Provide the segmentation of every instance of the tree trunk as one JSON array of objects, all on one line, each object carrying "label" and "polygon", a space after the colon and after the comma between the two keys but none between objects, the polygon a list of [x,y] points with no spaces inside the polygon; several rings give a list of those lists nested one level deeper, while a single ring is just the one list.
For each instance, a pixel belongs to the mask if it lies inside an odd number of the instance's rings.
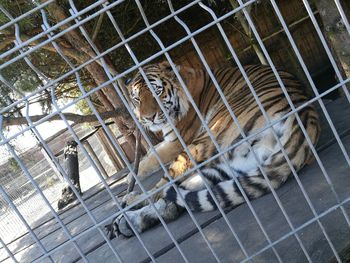
[{"label": "tree trunk", "polygon": [[[96,116],[94,114],[88,115],[83,115],[71,113],[62,113],[68,121],[71,121],[75,123],[95,123],[98,125],[99,121],[98,123]],[[3,119],[3,123],[4,127],[12,126],[17,125],[27,125],[28,123],[27,118],[22,116],[20,117],[4,117]],[[119,115],[121,114],[126,114],[122,112],[120,113],[119,114],[120,109],[114,110],[113,108],[113,110],[105,112],[100,113],[100,118],[104,119],[114,118],[112,119],[123,118]],[[32,122],[36,122],[48,115],[46,114],[42,114],[44,115],[35,115],[29,116]],[[61,119],[60,115],[52,115],[47,121],[61,120]]]},{"label": "tree trunk", "polygon": [[[350,36],[346,28],[338,10],[334,2],[329,0],[316,0],[315,3],[320,14],[324,27],[324,32],[326,39],[328,42],[338,66],[343,76],[347,78],[350,77]],[[348,89],[350,86],[348,83]]]},{"label": "tree trunk", "polygon": [[[102,92],[97,93],[99,99],[103,104],[107,111],[115,110],[117,108],[123,108],[125,113],[120,117],[113,118],[120,131],[124,136],[126,140],[129,144],[132,150],[134,150],[136,144],[134,135],[135,125],[132,121],[119,97],[114,90],[112,84],[102,88]],[[81,58],[80,63],[84,62],[88,59],[97,56],[87,41],[79,34],[77,30],[71,30],[63,36],[77,51],[81,53]],[[100,85],[109,80],[107,75],[97,61],[87,64],[86,68],[90,75],[97,85]],[[67,17],[63,9],[57,3],[51,3],[47,8],[49,12],[56,21],[61,21],[67,18]],[[117,73],[109,61],[107,63],[113,74]],[[70,24],[66,24],[61,27],[62,30],[68,28]]]}]

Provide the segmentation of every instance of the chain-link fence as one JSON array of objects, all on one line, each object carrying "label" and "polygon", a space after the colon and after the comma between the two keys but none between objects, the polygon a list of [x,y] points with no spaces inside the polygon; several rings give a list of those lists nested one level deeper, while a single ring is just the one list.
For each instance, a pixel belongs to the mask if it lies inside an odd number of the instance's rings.
[{"label": "chain-link fence", "polygon": [[[274,262],[345,262],[350,245],[349,123],[350,29],[348,20],[350,7],[346,1],[242,1],[140,1],[59,1],[0,1],[0,72],[1,90],[0,145],[18,164],[18,173],[1,174],[0,198],[1,262],[180,262],[244,262],[251,261]],[[81,194],[59,156],[68,140],[76,141],[82,166],[97,174],[96,185]],[[37,163],[27,163],[14,147],[14,141],[22,136],[39,144],[45,156]],[[56,146],[50,145],[46,134],[51,128],[51,136],[60,130],[53,125],[46,126],[49,121],[62,121],[68,134],[53,135],[57,142]],[[137,177],[134,171],[134,152],[140,142],[143,156]],[[63,210],[57,210],[56,203],[68,190],[72,199]],[[136,181],[136,191],[127,194],[127,183],[133,176]],[[83,135],[91,130],[92,125],[97,133],[89,144]],[[73,123],[93,123],[77,131]],[[67,183],[67,191],[61,193],[61,177]],[[89,180],[88,176],[80,174],[80,181]],[[141,135],[141,142],[134,137],[137,130]],[[22,125],[20,132],[10,127]],[[116,129],[109,128],[112,120]],[[39,168],[45,162],[45,169]]]}]

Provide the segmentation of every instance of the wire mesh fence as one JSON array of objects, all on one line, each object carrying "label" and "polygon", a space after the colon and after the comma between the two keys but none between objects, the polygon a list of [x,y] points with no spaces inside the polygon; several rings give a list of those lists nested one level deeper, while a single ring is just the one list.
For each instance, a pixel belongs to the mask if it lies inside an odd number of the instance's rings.
[{"label": "wire mesh fence", "polygon": [[[269,262],[312,262],[345,261],[342,249],[349,250],[350,238],[349,132],[347,117],[350,109],[348,48],[350,44],[349,5],[340,1],[320,1],[315,5],[306,0],[299,3],[301,18],[292,21],[288,4],[273,0],[259,1],[144,1],[60,1],[48,0],[14,4],[0,1],[0,50],[1,111],[0,120],[0,145],[17,164],[18,173],[4,173],[0,179],[0,221],[1,239],[0,261],[5,262],[102,262],[170,262],[174,261],[243,262],[258,260]],[[63,149],[67,141],[72,139],[76,142],[82,166],[97,175],[96,185],[81,195],[57,151],[66,156]],[[14,141],[24,136],[25,144],[29,134],[40,145],[45,156],[35,164],[26,163],[14,146]],[[135,130],[141,133],[143,158],[138,176],[134,171]],[[278,31],[261,36],[265,25],[257,16],[267,11],[278,25]],[[63,193],[61,188],[68,189],[74,205],[58,210],[55,204]],[[326,66],[318,64],[320,59],[327,65],[331,84],[318,82],[315,73]],[[292,31],[292,27],[307,20],[307,35],[301,37]],[[91,128],[82,126],[79,132],[71,122],[92,122],[96,129],[87,135]],[[126,193],[126,183],[135,177],[138,193]],[[68,131],[57,136],[58,128],[46,124],[58,119]],[[215,49],[223,49],[225,67],[215,68],[220,62]],[[51,129],[58,145],[49,144],[46,132]],[[320,52],[319,57],[305,51],[308,43]],[[206,100],[211,107],[210,97],[219,101],[209,110],[201,103]],[[274,49],[281,41],[282,57],[276,58]],[[204,47],[214,36],[217,45],[210,49]],[[291,75],[279,67],[296,74],[301,82],[294,82]],[[189,111],[194,116],[186,123],[181,122]],[[11,125],[23,125],[20,131],[11,129]],[[196,213],[195,210],[217,210],[209,213]],[[281,65],[284,53],[290,63]],[[80,181],[92,179],[80,173]],[[244,64],[265,64],[265,67],[248,66]],[[141,84],[148,90],[143,93],[137,87]],[[108,119],[114,121],[116,129],[112,130]],[[37,116],[38,102],[44,109]],[[332,25],[327,25],[329,16],[333,16]],[[246,46],[236,47],[245,38]],[[74,107],[83,114],[71,113]],[[146,166],[153,174],[146,176]],[[232,91],[243,88],[232,97]],[[312,36],[311,43],[302,42]],[[288,177],[293,178],[279,188]]]}]

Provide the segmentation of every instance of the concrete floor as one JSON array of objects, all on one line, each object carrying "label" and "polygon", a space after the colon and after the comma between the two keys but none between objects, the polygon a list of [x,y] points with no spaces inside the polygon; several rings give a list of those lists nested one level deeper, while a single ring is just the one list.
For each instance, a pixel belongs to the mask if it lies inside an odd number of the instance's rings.
[{"label": "concrete floor", "polygon": [[[261,222],[270,241],[274,242],[274,249],[283,262],[306,262],[307,258],[298,243],[297,238],[301,241],[308,255],[313,262],[328,262],[333,255],[331,248],[322,232],[321,227],[324,228],[335,249],[340,252],[350,241],[350,228],[342,212],[343,211],[350,215],[350,169],[326,121],[323,119],[322,132],[318,149],[319,155],[331,180],[339,199],[336,199],[330,187],[316,162],[306,167],[299,173],[301,182],[320,219],[316,220],[299,187],[296,180],[290,180],[276,192],[289,218],[291,224],[297,235],[291,234],[291,228],[271,193],[252,202],[253,207]],[[87,231],[94,224],[80,204],[74,205],[59,213],[61,218],[73,236],[77,236],[77,243],[90,262],[118,262],[113,253],[97,230]],[[252,261],[257,262],[278,262],[277,258],[271,248],[265,248],[270,244],[254,218],[248,206],[244,204],[226,213],[227,217],[249,256],[262,251]],[[209,213],[195,213],[195,217],[219,259],[223,262],[238,262],[247,258],[219,212]],[[190,262],[216,262],[214,257],[187,213],[177,220],[169,223],[168,227],[178,242],[183,253]],[[63,231],[49,213],[31,226],[47,250],[51,250],[64,243],[66,244],[52,254],[54,262],[73,262],[82,261],[73,244],[69,242]],[[159,226],[140,235],[142,240],[157,262],[180,262],[184,261],[178,250],[163,227]],[[100,184],[87,191],[83,196],[87,206],[98,223],[114,214],[117,210],[106,190]],[[344,98],[327,104],[327,108],[348,153],[350,153],[350,105]],[[113,239],[112,244],[124,262],[147,262],[151,260],[136,237],[128,239]],[[30,262],[41,256],[42,252],[30,236],[27,234],[7,245],[20,262]],[[125,184],[115,182],[117,175],[107,179],[114,195],[118,195],[125,191]],[[2,248],[0,254],[0,262],[11,262]],[[342,201],[342,208],[332,209],[329,214],[325,211]],[[39,262],[50,262],[46,259]]]}]

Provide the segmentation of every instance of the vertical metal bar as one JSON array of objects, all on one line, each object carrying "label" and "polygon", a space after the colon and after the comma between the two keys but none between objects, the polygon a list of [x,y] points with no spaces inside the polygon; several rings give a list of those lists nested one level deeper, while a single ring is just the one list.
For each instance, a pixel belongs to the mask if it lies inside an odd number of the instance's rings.
[{"label": "vertical metal bar", "polygon": [[[155,262],[155,260],[153,256],[147,248],[141,238],[139,234],[131,223],[130,220],[111,191],[108,185],[101,175],[98,171],[96,166],[89,156],[86,152],[82,145],[77,136],[65,118],[55,100],[55,95],[52,88],[51,92],[52,94],[52,100],[53,104],[63,120],[67,126],[73,137],[80,147],[81,147],[82,151],[86,156],[96,171],[102,183],[114,202],[122,213],[141,244],[152,261]],[[93,105],[89,98],[86,97],[86,100],[89,106],[90,107],[100,123],[119,153],[122,157],[125,163],[127,164],[130,171],[133,171],[131,165],[128,161],[119,145],[115,141],[109,130]],[[99,227],[98,229],[116,257],[121,261],[122,261],[119,255],[115,249],[112,245],[110,241],[101,230]],[[58,45],[52,40],[52,43],[60,55],[67,63],[74,70],[74,65],[69,61],[61,51]],[[78,72],[76,72],[77,83],[82,94],[86,93],[82,86]],[[49,26],[46,15],[44,11],[42,11],[42,16],[44,20],[44,28],[49,28]],[[93,217],[93,221],[96,227],[96,221]],[[50,38],[52,37],[49,33],[48,36]]]},{"label": "vertical metal bar", "polygon": [[[166,223],[160,215],[157,208],[155,206],[151,199],[149,199],[151,205],[155,211],[161,223],[167,232],[173,242],[179,251],[185,262],[189,262],[188,261],[177,241],[173,235],[170,231]],[[86,32],[83,27],[79,27],[83,35],[96,53],[98,55],[100,54],[98,49],[90,38]],[[106,64],[103,58],[101,58],[102,66],[109,79],[113,78],[112,77],[109,70],[106,66]],[[70,4],[73,9],[70,10],[72,15],[77,11],[75,7],[73,2],[70,0]],[[140,183],[139,182],[140,187],[144,194],[146,191]],[[135,174],[135,172],[133,169],[133,174]],[[116,88],[115,84],[112,85]],[[78,22],[78,20],[75,21]],[[119,91],[119,86],[118,89]]]},{"label": "vertical metal bar", "polygon": [[[57,161],[56,159],[53,159],[56,164],[59,168],[59,169],[65,180],[67,182],[86,212],[94,224],[96,224],[96,219],[89,209],[79,193],[72,183],[69,179],[67,174],[65,171]],[[43,146],[51,157],[55,157],[54,156],[52,152],[46,144],[40,134],[34,126],[33,128],[36,134]],[[108,244],[109,239],[106,237],[104,232],[99,228],[97,228],[98,231]],[[74,238],[70,236],[70,241],[74,243],[75,243]],[[120,257],[116,256],[119,262],[123,262]],[[55,218],[62,222],[63,226],[62,227],[66,228],[66,227],[62,221],[58,218]],[[31,120],[28,117],[28,122],[32,124]],[[95,228],[91,228],[89,229],[93,229]]]},{"label": "vertical metal bar", "polygon": [[[284,85],[280,78],[272,61],[255,27],[253,22],[252,21],[248,12],[244,9],[243,10],[244,14],[253,32],[268,61],[282,89],[285,89]],[[339,256],[337,252],[334,247],[334,246],[320,221],[318,221],[319,225],[333,252],[337,259],[338,260],[339,260]],[[304,63],[301,59],[300,61],[304,71],[307,75],[309,81],[316,95],[320,95],[319,94],[312,81]],[[283,26],[285,31],[287,32],[288,38],[290,37],[288,28],[286,27],[285,26],[284,20],[282,18],[281,23],[283,22],[284,26]],[[329,123],[333,125],[332,121],[328,118],[327,118],[328,112],[324,109],[324,112],[328,121],[329,121]],[[324,104],[321,100],[318,100],[320,104],[322,109],[324,108]],[[293,46],[293,50],[298,54],[300,55],[297,48]],[[306,132],[305,137],[308,141],[309,143],[309,138]],[[243,4],[241,0],[237,0],[241,6]],[[316,158],[318,157],[317,153],[313,152]],[[309,148],[313,149],[313,145],[311,148],[312,142]],[[299,124],[302,129],[303,129],[303,126]],[[277,12],[275,6],[274,7],[276,12]],[[271,2],[274,1],[275,0],[271,0]],[[286,96],[288,100],[288,96],[286,95]],[[298,116],[296,115],[296,116],[298,120]],[[332,188],[332,183],[331,186]],[[299,55],[298,58],[299,59]]]},{"label": "vertical metal bar", "polygon": [[[246,136],[241,128],[237,119],[235,115],[232,111],[227,101],[209,67],[194,38],[191,38],[191,41],[195,48],[197,53],[205,67],[205,68],[214,84],[222,99],[234,122],[237,126],[244,139]],[[271,244],[271,241],[267,233],[256,214],[254,209],[250,204],[248,198],[246,200],[250,209],[265,237],[269,244]],[[183,27],[188,35],[190,34],[190,31],[186,24],[179,18],[175,15],[175,20]],[[235,181],[243,195],[246,195],[242,187],[235,176]],[[282,261],[278,253],[273,246],[272,249],[277,258],[280,262]],[[211,137],[212,141],[213,141],[216,148],[220,153],[220,148],[216,141]],[[167,1],[172,12],[174,11],[171,1]],[[247,140],[250,149],[253,153],[255,158],[257,158],[251,146]],[[229,167],[228,161],[224,157],[225,164]],[[259,167],[265,178],[266,176],[263,170]],[[270,184],[270,189],[274,194],[274,190]],[[267,181],[269,185],[269,181],[267,180]]]},{"label": "vertical metal bar", "polygon": [[[109,131],[102,120],[101,120],[99,115],[94,107],[91,102],[88,98],[86,98],[89,105],[92,110],[101,124],[103,128],[107,133],[109,137],[112,141],[114,146],[116,147],[118,151],[122,156],[124,161],[127,165],[130,171],[134,174],[133,170],[130,163],[124,155],[122,150],[118,144],[116,144],[109,133]],[[141,244],[145,249],[152,261],[155,261],[153,255],[150,254],[148,250],[145,246],[138,233],[134,228],[130,222],[123,209],[121,209],[119,203],[117,202],[118,209],[122,211],[122,212],[135,234],[138,238]],[[105,67],[104,60],[102,59],[101,58],[103,67],[109,78],[111,78],[109,71]],[[166,229],[168,227],[160,215],[158,214],[160,220]],[[84,89],[81,88],[80,78],[77,78],[80,89],[83,94],[85,93]],[[150,199],[149,200],[149,201],[157,213],[157,209],[156,208]],[[73,67],[65,57],[63,54],[60,54],[67,62],[72,67]],[[105,187],[107,191],[111,191],[107,184]],[[145,191],[140,184],[140,182],[138,182],[144,193]],[[94,46],[96,52],[98,52],[97,48],[95,47]],[[123,98],[122,94],[120,94],[120,97]],[[74,138],[75,135],[73,131],[73,133],[72,132]],[[52,96],[54,99],[54,94]],[[79,143],[81,142],[77,141],[79,145]],[[177,241],[174,238],[175,242]],[[65,121],[67,120],[62,119]],[[146,197],[149,198],[150,196]],[[128,107],[127,103],[126,104]]]},{"label": "vertical metal bar", "polygon": [[[35,181],[26,167],[21,160],[17,155],[13,149],[8,143],[7,145],[8,149],[9,149],[13,156],[20,166],[26,176],[34,187],[50,210],[53,215],[64,231],[67,236],[71,239],[72,237],[70,233],[67,228],[63,222],[59,217],[57,213],[56,213],[44,194],[42,192],[40,188]],[[84,262],[88,262],[80,248],[74,241],[73,243],[78,252],[82,257],[84,261]],[[4,136],[2,132],[1,133],[0,131],[0,136],[3,140]],[[2,116],[0,116],[0,128],[2,123]],[[37,132],[34,126],[34,130],[36,134]],[[28,109],[27,111],[27,117],[28,115]],[[47,250],[46,253],[47,255]]]},{"label": "vertical metal bar", "polygon": [[[346,204],[350,201],[350,197],[347,198],[339,204],[333,206],[329,208],[325,211],[321,213],[316,217],[313,218],[304,223],[295,229],[295,231],[293,231],[286,234],[280,238],[276,240],[271,244],[274,245],[275,245],[281,242],[287,238],[294,234],[294,232],[300,231],[313,223],[314,223],[319,220],[323,217],[333,212],[340,207]],[[242,263],[245,262],[251,261],[253,258],[262,253],[271,247],[272,246],[268,245],[263,248],[255,253],[251,255],[246,259],[242,261]]]},{"label": "vertical metal bar", "polygon": [[[125,40],[124,36],[119,28],[119,27],[116,22],[112,15],[108,10],[107,13],[107,14],[111,21],[121,40],[123,41]],[[135,64],[139,64],[139,62],[136,57],[129,45],[126,42],[125,46],[128,52],[133,60]],[[180,253],[186,261],[188,261],[187,260],[178,243],[174,238],[173,241]],[[193,221],[194,218],[195,219],[192,213],[187,207],[186,209],[187,211],[190,215]],[[199,228],[199,230],[203,238],[204,233],[203,233],[201,228]],[[195,225],[200,227],[197,221],[195,220]],[[146,139],[149,140],[149,138]],[[171,234],[170,231],[169,234]]]},{"label": "vertical metal bar", "polygon": [[[25,58],[24,58],[27,64],[44,80],[47,80],[46,76],[35,67],[26,56]],[[64,224],[53,209],[51,209],[51,212],[53,212],[56,219],[59,220],[60,224],[71,241],[72,237],[68,230]],[[72,241],[79,253],[85,261],[88,261],[84,254],[81,250],[77,243],[74,241]],[[66,178],[65,178],[76,196],[79,200],[80,195],[76,190],[74,186],[72,186],[70,180]],[[34,124],[33,130],[43,145],[46,146],[46,144],[42,139],[39,132],[36,129]],[[98,230],[107,243],[111,241],[106,237],[104,232],[99,228],[98,229]],[[92,222],[96,223],[96,219],[92,215],[87,207],[85,206],[86,211],[87,210],[88,214],[92,220]],[[32,123],[29,116],[29,104],[27,104],[27,108],[26,117],[28,121],[28,123]],[[116,256],[119,262],[122,262],[121,258],[119,256]],[[17,34],[17,40],[20,41],[19,36],[19,34]],[[117,254],[116,250],[114,253]],[[20,52],[22,52],[21,50],[20,48]]]},{"label": "vertical metal bar", "polygon": [[[19,99],[14,102],[10,105],[0,109],[0,114],[7,111],[13,107],[46,89],[83,68],[87,65],[98,59],[122,46],[126,43],[136,38],[144,33],[149,29],[145,28],[136,33],[129,37],[124,41],[113,46],[104,51],[100,55],[90,59],[79,65],[75,68],[55,79],[50,81],[43,86],[32,92],[24,98]],[[178,14],[199,2],[201,0],[195,0],[175,11],[175,14]],[[168,20],[173,17],[173,13],[159,20],[150,26],[155,27],[163,22]],[[164,52],[161,51],[149,57],[140,63],[140,64],[144,65]],[[112,79],[115,80],[133,71],[136,67],[134,66],[125,71]],[[183,38],[166,48],[169,50],[174,47],[185,41],[187,37]],[[107,82],[109,83],[99,85],[98,88],[92,89],[95,91],[109,84],[113,81]],[[197,34],[202,31],[211,26],[210,24],[197,30]],[[13,62],[8,61],[7,65],[1,64],[0,69],[4,68]],[[108,10],[115,6],[116,1],[108,6]],[[232,11],[220,18],[223,19],[233,13]],[[52,38],[53,40],[59,37],[56,33]],[[89,20],[95,16],[90,16],[88,20],[84,19],[85,22]],[[35,51],[34,48],[29,49],[32,50],[28,54]],[[15,57],[16,61],[21,58]],[[248,2],[255,1],[257,0],[251,0]],[[71,105],[74,103],[67,103]],[[16,137],[14,135],[10,137]],[[46,44],[50,42],[49,40]],[[55,27],[58,25],[57,23]]]},{"label": "vertical metal bar", "polygon": [[[318,24],[314,14],[307,0],[303,0],[304,5],[313,24],[320,40],[323,46],[328,58],[329,59],[338,79],[341,83],[343,80],[343,78],[341,74],[337,64],[327,43],[324,37]],[[342,87],[347,99],[350,104],[350,95],[348,90],[346,86],[344,84]],[[271,2],[276,12],[276,14],[280,10],[276,11],[278,7],[275,2],[276,1],[271,1]],[[281,14],[279,16],[280,22],[285,24],[285,22]]]},{"label": "vertical metal bar", "polygon": [[[241,134],[245,140],[246,136],[240,126],[236,116],[232,111],[223,93],[209,67],[207,63],[194,38],[191,38],[191,41],[195,48],[197,53],[199,56],[202,63],[203,63],[206,70],[214,84],[219,94],[231,116],[236,124]],[[253,208],[250,204],[248,198],[246,200],[250,209],[265,237],[267,241],[271,244],[271,241],[259,218],[257,216]],[[188,35],[190,34],[190,30],[187,26],[179,17],[175,16],[175,20],[183,27]],[[235,181],[243,195],[246,195],[242,187],[235,177]],[[272,247],[273,251],[277,258],[280,262],[282,261],[277,251]],[[216,141],[212,137],[213,143],[214,141],[215,146],[219,152],[221,151],[219,146]],[[174,11],[171,1],[168,1],[169,6],[172,11]],[[229,166],[228,162],[226,158],[224,158],[225,164]],[[249,141],[247,141],[251,151],[255,154],[253,150],[249,144]],[[270,184],[270,190],[274,193],[272,186]],[[264,171],[259,167],[263,175]],[[238,9],[233,9],[238,11],[240,9],[236,8]],[[267,181],[269,185],[269,181],[267,180]]]},{"label": "vertical metal bar", "polygon": [[[86,13],[91,10],[95,8],[107,0],[99,0],[83,9],[76,15],[72,17],[69,17],[64,20],[57,23],[50,29],[48,33],[52,33],[54,30],[58,29],[64,25],[65,25],[74,19],[78,16]],[[26,48],[29,44],[36,40],[39,40],[40,38],[45,36],[46,32],[42,32],[23,42],[21,45],[20,45],[0,54],[0,59],[3,59],[8,56],[12,54],[22,48]],[[49,44],[50,40],[46,40],[28,50],[22,54],[10,59],[0,66],[1,70],[2,69],[7,66],[29,54],[41,47],[47,44]],[[93,14],[88,16],[81,22],[78,24],[80,25],[92,19],[105,11],[106,10],[99,10]],[[77,25],[73,25],[62,31],[54,35],[54,39],[63,36],[65,33],[70,31],[77,27]],[[126,0],[117,0],[109,5],[106,9],[110,9],[114,6],[118,5]],[[16,22],[9,21],[8,26],[13,24]],[[39,8],[40,11],[44,9]]]},{"label": "vertical metal bar", "polygon": [[[312,11],[310,6],[308,2],[304,0],[303,1],[304,5],[309,15],[317,33],[332,65],[340,82],[343,82],[343,79],[340,73],[337,65],[333,57],[325,39],[322,33],[315,17],[311,11]],[[350,168],[350,159],[348,154],[338,134],[337,130],[336,130],[332,121],[322,101],[319,101],[320,104],[323,112],[324,113],[327,120],[336,139],[341,150]],[[342,87],[345,95],[349,102],[350,104],[350,97],[349,92],[346,86],[344,84]],[[312,87],[317,96],[318,92],[316,88],[313,84]],[[305,66],[306,72],[304,72],[308,75],[309,74]],[[349,218],[346,218],[349,223],[350,226],[350,222]],[[291,34],[287,34],[289,38],[289,36]],[[302,62],[302,57],[301,60]]]},{"label": "vertical metal bar", "polygon": [[[181,137],[179,133],[164,109],[162,104],[159,99],[156,95],[145,74],[141,68],[140,70],[142,75],[150,89],[157,102],[162,110],[168,121],[186,152],[194,165],[197,166],[196,162],[191,155],[187,146]],[[197,107],[193,101],[193,99],[189,93],[177,71],[167,52],[164,52],[171,66],[181,83],[181,84],[185,90],[187,96],[190,100],[192,105],[195,109],[209,135],[215,144],[215,140],[211,132],[207,126]],[[218,203],[218,201],[208,184],[204,179],[204,183],[206,187],[213,199],[227,224],[238,243],[245,256],[247,256],[247,252],[246,252],[244,247],[233,229],[221,207]],[[150,26],[142,8],[141,4],[137,0],[137,4],[142,15],[144,21],[148,28]],[[163,51],[165,48],[164,46],[152,29],[150,32],[160,46]],[[211,248],[207,242],[209,248],[215,257],[214,251]],[[203,179],[203,176],[200,170],[196,170],[201,176]],[[180,194],[181,199],[183,199],[182,195]],[[185,206],[188,205],[184,201]],[[248,198],[245,200],[249,202]],[[202,237],[206,240],[204,236]],[[242,194],[245,195],[245,193]]]},{"label": "vertical metal bar", "polygon": [[[174,237],[172,233],[170,231],[167,225],[163,219],[160,215],[152,200],[149,200],[150,204],[153,208],[157,215],[157,216],[165,229],[178,250],[185,261],[188,262],[188,261],[177,241]],[[79,27],[82,33],[90,45],[96,53],[98,55],[99,55],[99,51],[82,27]],[[104,68],[105,72],[110,79],[112,78],[111,74],[106,66],[105,62],[102,57],[101,59],[103,68]],[[127,46],[128,51],[135,63],[139,63],[138,62],[136,58],[131,50],[129,46]],[[111,15],[109,11],[109,18],[113,18],[112,22],[116,29],[119,29],[114,19]],[[138,182],[139,185],[143,193],[145,194],[147,193],[143,186]],[[116,90],[120,92],[120,89],[113,82],[112,84]],[[70,1],[70,3],[74,10],[74,11],[71,12],[77,12],[72,1]],[[117,30],[118,33],[120,37],[124,38],[120,31],[121,30]],[[121,93],[117,93],[122,99],[124,98]],[[128,109],[129,105],[123,101],[124,102],[126,107],[127,107]],[[134,171],[131,173],[133,174],[135,178]],[[151,143],[149,147],[153,147]],[[131,111],[133,110],[129,109],[127,110]],[[145,136],[144,132],[142,136]],[[135,122],[138,123],[138,121]]]},{"label": "vertical metal bar", "polygon": [[[11,251],[9,249],[3,240],[0,238],[0,243],[2,246],[6,251],[8,255],[13,261],[13,262],[18,263],[17,259],[15,257]],[[1,186],[0,186],[2,190],[3,190]]]},{"label": "vertical metal bar", "polygon": [[[317,98],[320,95],[317,90],[308,71],[302,58],[289,31],[281,14],[278,7],[273,0],[272,4],[279,19],[295,52],[300,63],[311,85]],[[340,200],[339,197],[327,172],[314,147],[312,145],[311,149],[318,163],[323,174],[333,193],[336,199],[339,204]],[[335,129],[333,125],[329,115],[322,101],[323,100],[318,100],[329,124],[336,138],[339,137],[338,143],[342,144],[340,138]],[[346,220],[350,227],[350,222],[349,217],[346,211],[342,205],[341,209]],[[341,85],[344,89],[345,81],[341,79]],[[288,93],[286,96],[289,101],[290,99]],[[309,138],[307,135],[306,138],[309,143]],[[346,152],[345,147],[343,153]],[[294,110],[294,104],[292,108]],[[345,154],[345,160],[347,155]],[[303,128],[303,125],[300,127]]]},{"label": "vertical metal bar", "polygon": [[[51,211],[62,227],[64,231],[68,236],[70,240],[72,240],[72,236],[71,235],[66,227],[57,215],[55,211],[52,209],[51,205],[47,202],[48,205]],[[24,57],[25,61],[29,66],[31,68],[35,71],[38,76],[47,81],[48,80],[45,75],[36,68],[30,61],[27,57]],[[21,43],[18,24],[15,25],[16,33],[16,38],[17,40],[16,45],[20,45],[18,44]],[[82,252],[80,248],[76,243],[74,240],[73,243],[85,262],[89,261],[88,260]],[[87,208],[83,203],[80,197],[80,200],[87,211],[90,217],[94,223],[97,223],[95,219]],[[36,133],[42,144],[45,148],[46,145],[43,141],[40,135],[34,126],[33,129],[35,133]],[[110,246],[109,240],[100,228],[98,228],[98,230],[105,239]],[[27,108],[26,117],[29,123],[32,125],[32,123],[29,117],[29,108],[27,103]],[[80,194],[75,191],[75,187],[71,185],[70,186],[71,188],[75,194],[78,198],[79,200]],[[116,256],[119,261],[122,262],[121,258],[118,256]],[[20,48],[20,52],[22,53],[23,52]],[[40,188],[38,191],[41,193]],[[70,180],[66,181],[70,183]],[[113,249],[114,253],[116,253]],[[44,12],[43,10],[40,11]]]},{"label": "vertical metal bar", "polygon": [[[8,143],[8,148],[10,148],[12,153],[14,157],[21,167],[28,179],[30,180],[34,187],[38,192],[43,199],[46,204],[49,208],[51,212],[59,223],[63,229],[66,235],[70,238],[72,237],[68,230],[64,224],[58,216],[45,196],[32,177],[30,173],[24,165],[20,159],[13,150],[11,146]],[[16,22],[15,25],[15,31],[16,39],[15,44],[18,45],[21,43],[19,28],[18,24]],[[44,75],[36,69],[27,57],[24,57],[25,62],[38,74],[38,76],[44,77]],[[88,261],[79,247],[75,242],[73,242],[75,247],[80,255],[81,255],[85,262],[89,262]],[[26,113],[28,117],[29,112],[28,101],[27,104],[27,111]],[[1,130],[1,136],[4,140],[4,136]],[[7,15],[12,19],[12,18],[8,13]],[[21,48],[20,50],[21,54],[23,52]],[[49,258],[52,261],[51,255]],[[47,251],[45,251],[45,254],[47,254]],[[1,129],[3,127],[1,126],[0,126]]]},{"label": "vertical metal bar", "polygon": [[[31,228],[25,219],[9,197],[1,185],[0,186],[0,192],[3,197],[11,208],[16,214],[20,219],[23,224],[24,224],[31,236],[39,246],[45,255],[46,253],[47,255],[47,251],[46,249],[43,245],[42,243]],[[17,156],[10,145],[7,145],[8,148],[11,153],[18,163],[18,158]],[[54,262],[51,256],[49,258],[51,262]],[[2,131],[0,134],[1,139],[3,136]],[[21,167],[22,169],[23,163],[22,165],[20,161],[19,164]]]},{"label": "vertical metal bar", "polygon": [[342,6],[340,2],[338,1],[340,0],[334,0],[335,3],[342,19],[347,30],[350,35],[350,27],[349,22]]},{"label": "vertical metal bar", "polygon": [[[165,54],[172,67],[185,91],[187,96],[190,100],[192,105],[195,109],[197,114],[200,118],[209,135],[215,144],[215,140],[209,129],[205,123],[205,122],[193,100],[181,78],[181,76],[179,76],[177,71],[168,54],[165,51]],[[193,159],[189,153],[187,147],[182,140],[173,124],[171,124],[173,129],[175,132],[185,150],[189,155],[190,158],[192,162],[196,165],[195,161]],[[153,95],[156,99],[158,103],[166,117],[168,118],[167,114],[166,113],[162,107],[161,103],[157,100],[157,96],[153,93],[152,87],[149,83],[146,76],[143,77],[146,81]],[[164,47],[159,39],[153,31],[151,29],[151,33],[158,43],[162,49],[164,51]],[[211,191],[207,184],[206,186],[209,192],[212,196],[215,202],[217,201],[216,198]],[[144,22],[145,20],[146,25],[149,25],[147,21],[146,21],[146,17],[143,13]],[[242,251],[246,254],[245,250],[243,246],[241,246]],[[143,12],[142,8],[138,3],[141,13]],[[249,205],[249,199],[245,196],[245,198]],[[225,215],[222,210],[221,213],[225,219]],[[234,11],[237,11],[241,9],[242,8],[236,8],[238,9]],[[219,210],[222,208],[218,205]],[[234,232],[231,227],[232,234]],[[230,223],[228,223],[229,228],[230,227]],[[240,185],[238,182],[238,186],[240,187]],[[243,195],[246,195],[245,194],[243,191]],[[238,243],[240,242],[238,238]],[[197,172],[201,173],[200,171]],[[218,147],[217,144],[216,147]]]},{"label": "vertical metal bar", "polygon": [[[220,24],[221,23],[217,23],[217,26],[231,54],[239,68],[252,93],[253,93],[255,100],[257,103],[264,116],[264,117],[268,124],[272,122],[271,121],[268,115],[264,109],[256,94],[254,89],[244,69],[230,43],[226,34]],[[294,168],[277,135],[272,125],[273,134],[278,144],[282,151],[283,155],[291,169],[293,175],[297,181],[298,184],[301,188],[306,199],[311,209],[314,210],[313,206],[307,194],[302,185]],[[299,235],[295,234],[295,236],[305,255],[311,263],[311,259],[309,255],[301,241]],[[218,19],[217,18],[214,12],[208,7],[201,3],[198,4],[210,13],[214,20]],[[287,213],[283,211],[288,223],[293,231],[294,227],[291,222]],[[290,106],[294,106],[290,98],[288,102]],[[299,125],[302,124],[299,117],[296,112],[296,115],[299,120]],[[284,93],[287,97],[288,95],[287,91],[284,88]],[[308,134],[305,132],[306,136]],[[283,210],[281,206],[282,211]],[[312,142],[311,145],[312,147]]]}]

